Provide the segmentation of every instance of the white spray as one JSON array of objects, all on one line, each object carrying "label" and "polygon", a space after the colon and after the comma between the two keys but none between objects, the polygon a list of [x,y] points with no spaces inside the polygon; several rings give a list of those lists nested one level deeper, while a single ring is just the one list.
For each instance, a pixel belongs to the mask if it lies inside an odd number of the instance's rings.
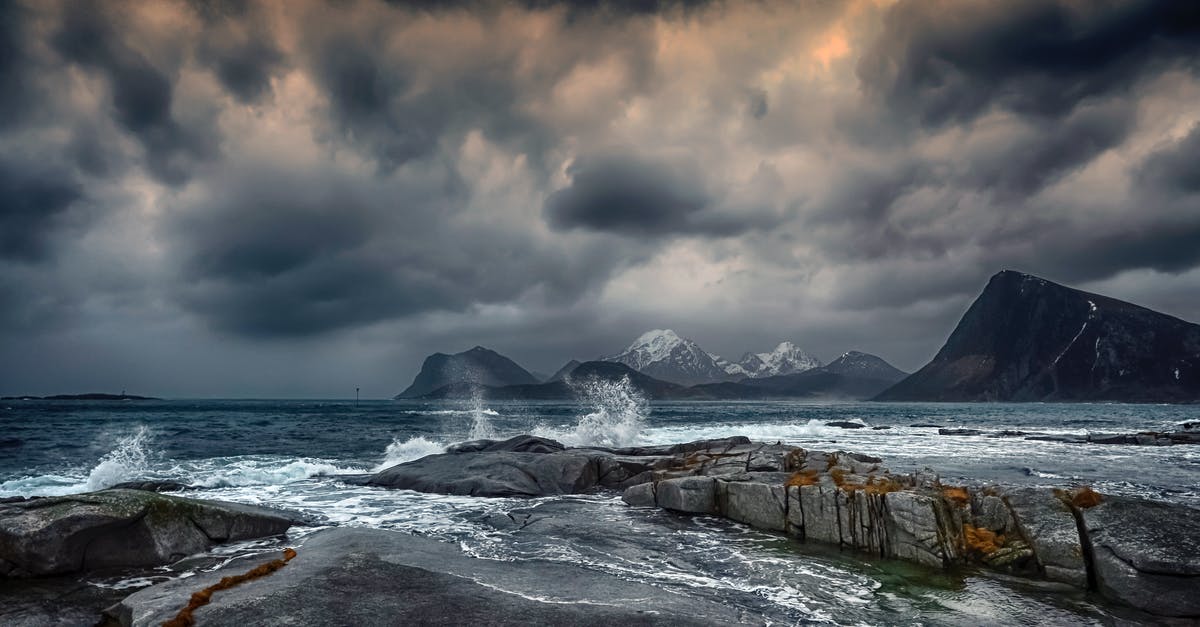
[{"label": "white spray", "polygon": [[592,377],[581,380],[567,380],[584,406],[592,410],[581,416],[576,427],[572,444],[586,446],[590,445],[619,447],[633,445],[638,441],[644,420],[650,410],[647,401],[626,376],[618,380],[606,380]]},{"label": "white spray", "polygon": [[101,458],[98,464],[91,470],[87,480],[88,491],[104,489],[125,481],[145,478],[150,465],[152,434],[147,427],[141,426],[133,433],[118,440],[115,448]]}]

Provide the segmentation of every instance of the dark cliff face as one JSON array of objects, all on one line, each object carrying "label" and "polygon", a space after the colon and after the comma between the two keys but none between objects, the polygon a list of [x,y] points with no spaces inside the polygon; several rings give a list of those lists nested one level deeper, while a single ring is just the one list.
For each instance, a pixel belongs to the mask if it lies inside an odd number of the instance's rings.
[{"label": "dark cliff face", "polygon": [[876,400],[951,401],[1094,401],[1175,402],[1200,400],[1200,326],[1126,302],[1069,288],[1019,272],[1005,271],[993,276],[933,360],[920,370],[879,395]]},{"label": "dark cliff face", "polygon": [[533,384],[538,383],[537,379],[522,367],[506,357],[488,349],[477,346],[470,350],[452,355],[436,353],[426,358],[420,371],[410,386],[396,398],[415,398],[451,384],[461,384],[485,386],[499,386]]}]

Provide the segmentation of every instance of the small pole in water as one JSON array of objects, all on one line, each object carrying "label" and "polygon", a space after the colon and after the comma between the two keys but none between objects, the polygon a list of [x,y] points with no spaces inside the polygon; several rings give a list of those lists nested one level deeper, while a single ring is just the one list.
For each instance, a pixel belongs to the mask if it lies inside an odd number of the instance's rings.
[{"label": "small pole in water", "polygon": [[356,407],[359,403],[359,392],[360,388],[356,387]]}]

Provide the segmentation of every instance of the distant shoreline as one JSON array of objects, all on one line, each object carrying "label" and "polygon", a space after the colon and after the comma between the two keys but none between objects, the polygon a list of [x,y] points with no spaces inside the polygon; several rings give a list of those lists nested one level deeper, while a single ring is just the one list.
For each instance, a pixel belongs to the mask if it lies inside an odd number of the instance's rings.
[{"label": "distant shoreline", "polygon": [[98,400],[105,401],[164,400],[159,398],[124,394],[90,393],[82,394],[63,394],[40,397],[27,395],[23,396],[6,396],[0,397],[0,400],[8,401],[19,400]]}]

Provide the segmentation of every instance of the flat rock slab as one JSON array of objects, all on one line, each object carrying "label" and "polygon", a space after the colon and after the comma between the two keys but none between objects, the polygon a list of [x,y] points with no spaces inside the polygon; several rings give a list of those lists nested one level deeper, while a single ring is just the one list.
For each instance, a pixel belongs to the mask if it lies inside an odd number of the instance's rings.
[{"label": "flat rock slab", "polygon": [[[498,562],[467,557],[454,545],[392,531],[344,528],[321,531],[303,540],[294,559],[273,574],[214,594],[211,603],[194,611],[199,625],[717,625],[738,623],[737,611],[717,604],[679,596],[662,589],[565,564],[546,562]],[[275,556],[260,556],[237,561],[218,571],[163,583],[138,591],[107,611],[121,625],[158,625],[171,618],[186,605],[191,594],[227,576],[244,572]]]},{"label": "flat rock slab", "polygon": [[1099,505],[1081,511],[1093,552],[1093,565],[1098,586],[1104,595],[1153,613],[1170,616],[1200,617],[1200,510],[1183,506],[1110,496]]},{"label": "flat rock slab", "polygon": [[166,564],[208,549],[219,543],[283,534],[290,526],[307,522],[300,515],[275,509],[216,501],[190,499],[137,490],[116,489],[61,497],[49,497],[0,505],[0,576],[18,577],[56,575],[102,568],[148,566]]}]

